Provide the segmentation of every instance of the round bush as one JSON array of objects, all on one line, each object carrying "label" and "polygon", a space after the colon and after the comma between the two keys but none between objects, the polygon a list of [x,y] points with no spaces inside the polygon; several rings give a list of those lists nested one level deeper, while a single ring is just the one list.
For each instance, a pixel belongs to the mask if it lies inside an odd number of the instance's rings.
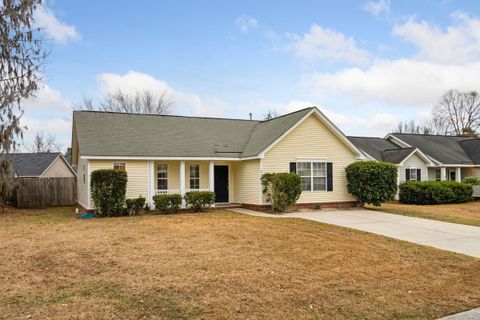
[{"label": "round bush", "polygon": [[178,212],[180,208],[182,201],[182,196],[179,194],[161,194],[153,196],[153,200],[155,205],[155,209],[159,211],[161,213],[166,214]]},{"label": "round bush", "polygon": [[266,197],[265,201],[270,202],[273,211],[278,212],[286,212],[290,206],[294,205],[301,195],[301,178],[295,173],[267,173],[262,176],[261,180],[263,188],[263,192]]},{"label": "round bush", "polygon": [[397,191],[397,168],[394,164],[382,162],[368,161],[360,161],[351,164],[346,167],[347,185],[348,192],[356,198],[359,206],[363,206],[366,204],[371,204],[378,207],[382,203],[393,199]]}]

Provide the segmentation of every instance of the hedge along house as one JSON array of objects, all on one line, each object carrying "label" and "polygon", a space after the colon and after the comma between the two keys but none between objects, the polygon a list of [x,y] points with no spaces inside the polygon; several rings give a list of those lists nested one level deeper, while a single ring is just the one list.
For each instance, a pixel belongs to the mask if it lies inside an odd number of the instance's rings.
[{"label": "hedge along house", "polygon": [[398,166],[398,176],[399,183],[410,180],[425,181],[461,181],[470,176],[480,177],[480,139],[454,136],[391,133],[384,138],[366,137],[348,137],[362,151],[367,159],[377,161],[383,161],[393,163]]},{"label": "hedge along house", "polygon": [[152,206],[152,197],[157,194],[183,193],[191,191],[215,191],[217,203],[233,203],[253,207],[268,206],[264,199],[260,180],[262,173],[296,171],[302,178],[302,194],[298,202],[301,206],[351,204],[355,200],[347,193],[345,169],[347,165],[364,157],[362,152],[330,121],[315,106],[265,121],[161,115],[150,115],[87,111],[75,111],[73,115],[72,150],[72,161],[78,172],[77,183],[79,205],[87,209],[93,209],[89,185],[91,172],[98,169],[124,170],[128,173],[127,197],[131,198],[143,195]]}]

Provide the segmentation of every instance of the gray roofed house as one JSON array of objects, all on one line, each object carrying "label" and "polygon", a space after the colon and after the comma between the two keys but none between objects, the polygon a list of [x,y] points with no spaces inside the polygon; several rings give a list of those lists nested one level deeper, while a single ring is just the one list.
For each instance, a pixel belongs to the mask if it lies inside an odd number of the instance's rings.
[{"label": "gray roofed house", "polygon": [[[476,162],[471,158],[462,145],[466,141],[472,140],[468,145],[469,147],[474,148],[480,144],[480,140],[464,137],[453,136],[435,135],[413,134],[392,133],[389,136],[397,138],[412,147],[418,148],[434,160],[443,164],[458,164],[469,165],[480,164],[480,162]],[[475,157],[474,152],[471,156]]]},{"label": "gray roofed house", "polygon": [[127,197],[145,196],[153,207],[153,195],[201,191],[215,191],[216,202],[245,204],[252,206],[268,206],[262,193],[261,174],[268,172],[297,172],[297,163],[302,167],[303,191],[298,203],[311,205],[315,203],[353,203],[353,199],[346,189],[344,167],[366,156],[316,107],[303,109],[265,121],[166,115],[153,115],[90,111],[75,111],[73,115],[72,136],[72,163],[77,171],[78,202],[89,211],[93,205],[89,189],[90,173],[99,169],[110,169],[126,171],[128,176]]},{"label": "gray roofed house", "polygon": [[12,153],[7,156],[11,161],[16,177],[74,177],[75,173],[61,153],[58,152],[54,153]]},{"label": "gray roofed house", "polygon": [[205,157],[242,158],[256,156],[313,109],[308,108],[266,121],[195,117],[160,115],[129,114],[121,113],[89,111],[75,111],[73,115],[78,142],[83,155],[98,156],[104,155],[113,156],[141,156],[150,157],[154,156],[171,157]]},{"label": "gray roofed house", "polygon": [[[392,133],[383,138],[371,137],[348,137],[366,156],[372,160],[390,162],[398,165],[399,169],[399,183],[409,179],[420,180],[449,180],[460,181],[469,176],[473,176],[480,177],[480,139],[469,138],[467,137],[432,135]],[[414,171],[413,175],[409,173]]]}]

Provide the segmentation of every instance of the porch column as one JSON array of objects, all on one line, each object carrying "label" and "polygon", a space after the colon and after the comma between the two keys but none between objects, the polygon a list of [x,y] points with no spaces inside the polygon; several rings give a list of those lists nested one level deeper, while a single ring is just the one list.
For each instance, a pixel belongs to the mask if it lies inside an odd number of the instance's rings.
[{"label": "porch column", "polygon": [[185,161],[183,160],[181,161],[180,162],[179,176],[180,184],[180,193],[182,197],[182,207],[185,207],[185,201],[183,198],[183,197],[185,194],[186,189],[185,184]]},{"label": "porch column", "polygon": [[446,167],[441,167],[441,181],[446,181],[447,179],[447,174]]},{"label": "porch column", "polygon": [[150,160],[149,159],[148,166],[148,198],[147,203],[152,210],[154,206],[153,197],[155,194],[155,187],[154,168],[154,161]]},{"label": "porch column", "polygon": [[461,176],[461,167],[457,167],[456,170],[456,175],[455,173],[456,180],[457,182],[461,182],[462,181]]},{"label": "porch column", "polygon": [[209,164],[209,191],[214,192],[214,161],[210,161]]}]

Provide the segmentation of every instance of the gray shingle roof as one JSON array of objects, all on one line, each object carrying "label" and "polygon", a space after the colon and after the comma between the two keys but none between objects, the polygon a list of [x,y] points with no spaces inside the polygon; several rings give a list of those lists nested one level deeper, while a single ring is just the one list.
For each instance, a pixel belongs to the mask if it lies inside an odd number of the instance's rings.
[{"label": "gray shingle roof", "polygon": [[13,153],[8,155],[12,162],[13,168],[18,177],[26,176],[37,177],[42,175],[42,174],[52,163],[61,153]]},{"label": "gray shingle roof", "polygon": [[73,118],[78,139],[80,154],[90,156],[133,156],[156,157],[246,157],[258,155],[299,120],[309,113],[313,108],[307,108],[267,121],[261,121],[230,119],[175,116],[163,115],[150,115],[89,111],[74,111]]},{"label": "gray shingle roof", "polygon": [[[467,148],[471,146],[470,150],[473,155],[469,156],[462,146],[462,141],[471,140],[471,139],[463,137],[453,136],[430,135],[414,134],[406,134],[394,133],[392,135],[400,139],[413,147],[420,149],[423,153],[444,164],[474,164],[473,159],[479,155],[474,153],[475,147],[469,143]],[[480,165],[480,162],[476,163]]]},{"label": "gray shingle roof", "polygon": [[394,149],[384,150],[382,153],[382,161],[398,164],[400,163],[407,157],[416,149],[413,148],[396,148],[398,149]]},{"label": "gray shingle roof", "polygon": [[460,142],[459,143],[473,162],[476,164],[480,164],[480,139],[467,139],[469,140],[464,140]]},{"label": "gray shingle roof", "polygon": [[385,139],[376,137],[353,137],[348,137],[353,144],[366,153],[375,159],[381,161],[383,161],[382,151],[390,149],[399,149],[399,147],[393,143]]}]

